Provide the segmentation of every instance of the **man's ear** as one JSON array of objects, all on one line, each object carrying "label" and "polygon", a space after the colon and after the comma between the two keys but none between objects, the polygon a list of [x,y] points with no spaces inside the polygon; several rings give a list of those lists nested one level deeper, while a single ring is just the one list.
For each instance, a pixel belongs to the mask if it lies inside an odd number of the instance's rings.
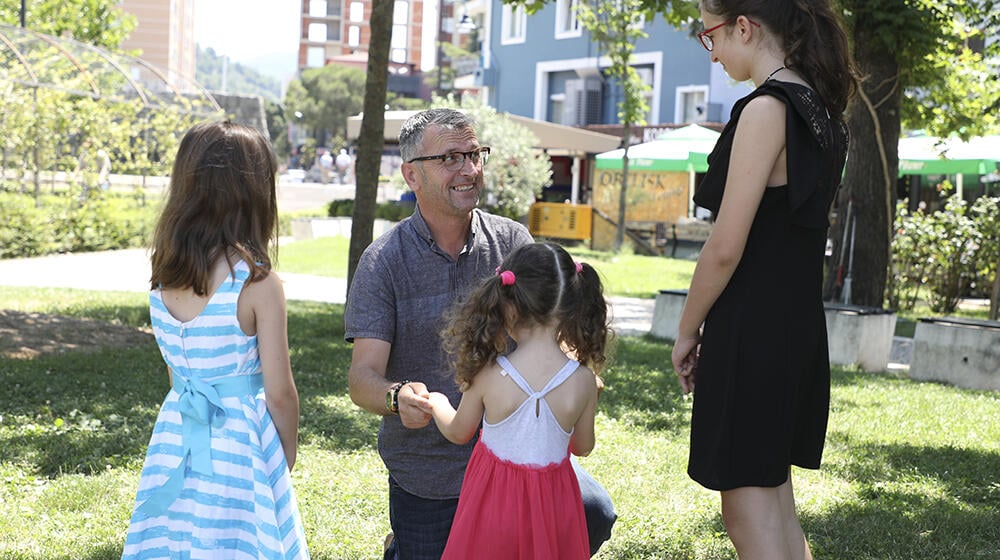
[{"label": "man's ear", "polygon": [[400,170],[403,177],[408,186],[415,192],[420,190],[421,184],[418,176],[420,172],[417,168],[417,164],[408,162],[401,164]]}]

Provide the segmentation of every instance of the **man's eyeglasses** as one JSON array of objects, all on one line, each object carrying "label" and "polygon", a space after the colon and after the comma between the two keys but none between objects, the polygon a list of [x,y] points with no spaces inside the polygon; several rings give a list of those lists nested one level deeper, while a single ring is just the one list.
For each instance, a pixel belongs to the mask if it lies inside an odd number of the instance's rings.
[{"label": "man's eyeglasses", "polygon": [[[710,52],[714,49],[714,41],[709,34],[716,30],[731,24],[735,22],[737,18],[733,18],[703,31],[697,34],[698,39],[706,50]],[[759,27],[759,24],[748,18],[746,19],[753,25]]]},{"label": "man's eyeglasses", "polygon": [[484,167],[488,161],[490,152],[490,147],[481,147],[474,150],[463,152],[451,152],[444,154],[418,157],[410,159],[408,163],[420,161],[439,160],[444,168],[449,171],[457,171],[463,168],[467,160],[471,162],[474,166]]}]

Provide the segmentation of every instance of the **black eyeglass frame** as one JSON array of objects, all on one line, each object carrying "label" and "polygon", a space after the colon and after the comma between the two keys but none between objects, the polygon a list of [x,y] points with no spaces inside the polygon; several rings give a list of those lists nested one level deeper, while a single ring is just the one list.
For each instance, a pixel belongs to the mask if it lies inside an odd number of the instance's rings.
[{"label": "black eyeglass frame", "polygon": [[422,161],[439,160],[446,169],[448,168],[447,159],[458,155],[462,156],[461,164],[452,170],[457,170],[463,168],[466,161],[470,161],[475,165],[485,166],[488,160],[492,148],[484,146],[471,151],[455,151],[437,155],[416,157],[409,160],[407,163],[412,163]]}]

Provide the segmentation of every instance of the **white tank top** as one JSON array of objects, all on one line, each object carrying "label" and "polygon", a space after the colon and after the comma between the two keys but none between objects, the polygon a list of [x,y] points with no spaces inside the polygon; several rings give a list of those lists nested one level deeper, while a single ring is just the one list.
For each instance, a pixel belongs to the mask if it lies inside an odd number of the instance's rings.
[{"label": "white tank top", "polygon": [[484,413],[481,441],[499,458],[518,464],[542,467],[561,462],[567,457],[569,444],[573,431],[566,432],[558,422],[545,399],[546,394],[568,379],[579,367],[578,361],[569,360],[549,381],[541,391],[534,391],[522,376],[504,355],[496,358],[502,375],[509,376],[528,396],[515,411],[506,418],[494,424],[487,423]]}]

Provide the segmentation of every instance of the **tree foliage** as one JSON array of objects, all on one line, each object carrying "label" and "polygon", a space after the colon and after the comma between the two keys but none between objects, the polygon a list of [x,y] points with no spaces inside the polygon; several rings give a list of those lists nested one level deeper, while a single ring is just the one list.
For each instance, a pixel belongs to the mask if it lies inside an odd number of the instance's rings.
[{"label": "tree foliage", "polygon": [[[177,97],[171,106],[145,105],[138,99],[119,96],[104,98],[78,94],[64,84],[79,78],[59,74],[60,64],[34,64],[38,83],[52,86],[31,86],[12,80],[0,79],[0,168],[13,171],[22,193],[33,189],[36,201],[46,185],[53,191],[63,186],[56,176],[65,176],[72,187],[85,195],[96,182],[96,172],[86,164],[96,160],[98,150],[105,150],[112,161],[112,172],[141,175],[167,174],[180,135],[196,121],[214,116],[210,112],[196,110],[191,99]],[[27,3],[26,26],[34,31],[73,39],[115,52],[135,24],[134,18],[122,12],[114,0],[40,0]],[[86,79],[93,82],[99,92],[118,92],[126,88],[126,76],[102,55],[85,48],[76,54],[76,63],[87,69]],[[19,0],[0,0],[0,20],[19,25]],[[32,54],[39,60],[66,55],[56,47],[45,43]]]},{"label": "tree foliage", "polygon": [[628,150],[631,143],[631,129],[633,125],[646,125],[645,116],[650,110],[644,94],[650,89],[631,64],[636,42],[649,36],[643,29],[642,0],[584,0],[577,5],[577,18],[611,62],[605,73],[616,81],[623,89],[624,97],[618,106],[618,119],[624,126],[624,143],[622,182],[620,189],[618,220],[615,244],[615,249],[620,250],[624,242],[626,209],[629,168]]},{"label": "tree foliage", "polygon": [[[312,136],[320,146],[336,147],[344,145],[347,137],[347,118],[361,112],[363,106],[366,78],[364,70],[338,65],[327,65],[322,67],[302,70],[300,77],[289,83],[285,100],[286,118],[302,124],[312,131]],[[301,118],[293,117],[297,113],[301,113]]]},{"label": "tree foliage", "polygon": [[[881,306],[886,293],[893,293],[892,276],[888,274],[894,215],[900,129],[923,129],[937,136],[955,135],[964,138],[997,130],[995,109],[1000,101],[1000,77],[997,66],[1000,44],[984,40],[1000,33],[1000,17],[993,0],[969,0],[954,2],[939,0],[839,0],[854,44],[854,55],[863,76],[858,98],[847,111],[852,143],[845,172],[845,195],[837,214],[843,216],[846,200],[854,199],[857,210],[857,247],[855,259],[859,273],[853,286],[851,300],[862,305]],[[839,241],[844,223],[837,223],[832,238]]]},{"label": "tree foliage", "polygon": [[[28,29],[48,35],[57,36],[67,36],[82,42],[113,50],[119,50],[122,43],[135,28],[137,24],[135,17],[123,11],[118,0],[30,0],[25,3],[25,22]],[[20,21],[21,0],[0,0],[0,23],[18,26]]]}]

